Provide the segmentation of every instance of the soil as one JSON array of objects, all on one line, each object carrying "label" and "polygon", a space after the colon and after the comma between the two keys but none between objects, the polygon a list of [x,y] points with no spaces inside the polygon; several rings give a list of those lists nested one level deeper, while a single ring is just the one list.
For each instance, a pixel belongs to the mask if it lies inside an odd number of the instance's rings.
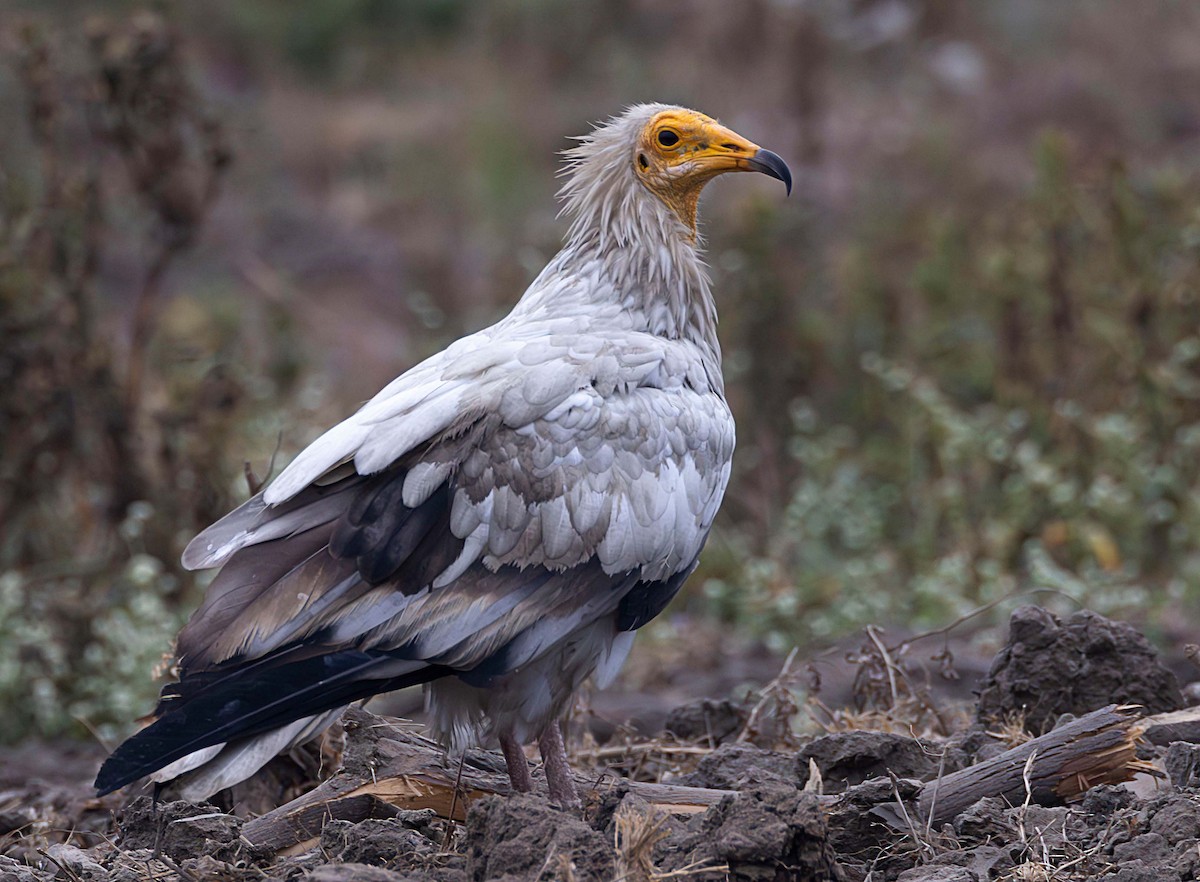
[{"label": "soil", "polygon": [[1178,680],[1159,660],[1146,638],[1130,625],[1109,620],[1088,610],[1076,613],[1064,621],[1042,608],[1024,605],[1011,616],[1009,641],[997,656],[984,682],[976,708],[979,723],[990,726],[1021,713],[1025,727],[1036,734],[1049,730],[1063,713],[1080,714],[1111,703],[1142,705],[1151,713],[1178,709],[1184,705]]},{"label": "soil", "polygon": [[[630,741],[629,750],[658,751],[654,775],[666,783],[731,791],[705,810],[670,815],[623,782],[597,789],[580,812],[563,812],[538,795],[494,796],[472,801],[462,825],[437,817],[434,812],[391,809],[390,816],[361,821],[329,820],[317,838],[288,854],[253,846],[244,833],[247,795],[227,797],[221,806],[151,801],[147,796],[94,798],[89,783],[100,753],[78,745],[45,745],[0,753],[0,882],[133,882],[137,880],[349,880],[353,882],[506,882],[694,879],[763,882],[818,880],[925,882],[1094,879],[1128,882],[1200,879],[1200,745],[1141,746],[1142,767],[1166,770],[1158,784],[1100,785],[1066,805],[1010,804],[995,796],[981,799],[938,829],[920,823],[916,799],[922,783],[994,755],[1017,741],[1115,701],[1162,711],[1182,706],[1181,688],[1136,629],[1086,612],[1061,621],[1042,609],[1024,608],[1013,614],[1008,641],[998,653],[970,713],[932,715],[961,722],[951,731],[932,731],[925,693],[909,684],[902,659],[891,669],[891,707],[823,711],[839,724],[823,734],[765,739],[764,707],[792,715],[777,681],[744,702],[722,697],[691,702],[670,712],[658,739]],[[291,775],[269,777],[249,794],[257,805],[280,804],[295,795],[296,763]],[[377,738],[370,727],[348,727],[347,739]],[[899,710],[916,708],[906,731]],[[577,763],[601,754],[577,748]]]}]

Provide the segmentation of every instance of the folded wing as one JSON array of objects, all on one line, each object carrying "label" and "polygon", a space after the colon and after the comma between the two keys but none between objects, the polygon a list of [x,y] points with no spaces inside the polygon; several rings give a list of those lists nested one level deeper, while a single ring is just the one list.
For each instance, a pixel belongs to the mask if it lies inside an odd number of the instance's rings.
[{"label": "folded wing", "polygon": [[[190,568],[224,566],[178,639],[181,681],[164,689],[153,724],[120,747],[103,767],[96,786],[107,792],[149,773],[191,781],[190,798],[198,798],[253,772],[276,752],[314,733],[344,704],[384,691],[450,676],[477,689],[492,688],[594,631],[581,671],[591,673],[618,633],[639,628],[665,606],[694,566],[728,478],[734,431],[724,401],[695,379],[694,366],[640,350],[637,341],[588,340],[534,330],[526,343],[476,334],[398,379],[351,418],[315,441],[267,489],[196,537],[183,558]],[[566,696],[550,696],[549,714]]]}]

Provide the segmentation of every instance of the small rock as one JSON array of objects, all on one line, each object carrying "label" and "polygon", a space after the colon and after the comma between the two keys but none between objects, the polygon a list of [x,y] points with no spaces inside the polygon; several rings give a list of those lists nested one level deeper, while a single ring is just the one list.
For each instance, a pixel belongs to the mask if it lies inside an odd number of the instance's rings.
[{"label": "small rock", "polygon": [[1200,745],[1184,742],[1173,742],[1168,747],[1165,759],[1165,767],[1171,783],[1176,789],[1200,787]]}]

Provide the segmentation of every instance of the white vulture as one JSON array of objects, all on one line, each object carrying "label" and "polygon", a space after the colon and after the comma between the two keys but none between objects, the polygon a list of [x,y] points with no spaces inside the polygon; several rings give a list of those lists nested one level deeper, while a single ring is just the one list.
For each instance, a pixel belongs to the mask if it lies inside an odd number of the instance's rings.
[{"label": "white vulture", "polygon": [[222,567],[176,642],[180,680],[164,687],[151,724],[120,745],[100,770],[95,786],[104,794],[145,776],[195,802],[250,776],[276,754],[323,731],[351,701],[424,683],[431,729],[455,749],[493,737],[499,741],[515,791],[529,791],[532,778],[521,745],[537,738],[552,799],[567,805],[576,801],[558,721],[578,687],[591,675],[603,687],[621,667],[637,630],[662,611],[695,567],[728,482],[735,439],[733,420],[724,396],[714,302],[696,230],[697,199],[709,179],[728,171],[759,171],[792,185],[784,160],[698,112],[664,105],[639,105],[601,125],[570,151],[562,197],[571,222],[564,247],[535,279],[508,316],[413,367],[301,452],[263,491],[199,534],[182,555],[187,569]]}]

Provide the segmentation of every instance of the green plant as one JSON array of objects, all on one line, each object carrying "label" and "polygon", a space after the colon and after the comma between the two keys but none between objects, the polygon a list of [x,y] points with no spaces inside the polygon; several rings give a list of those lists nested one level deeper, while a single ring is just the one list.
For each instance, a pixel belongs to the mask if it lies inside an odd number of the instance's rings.
[{"label": "green plant", "polygon": [[[921,325],[891,327],[889,336],[847,334],[839,357],[848,361],[857,338],[887,345],[858,350],[858,369],[821,393],[792,402],[791,479],[783,509],[760,547],[731,530],[725,536],[746,562],[709,579],[703,593],[720,611],[783,646],[800,637],[827,636],[867,622],[941,623],[1019,590],[1045,590],[1045,602],[1085,604],[1110,613],[1145,616],[1200,598],[1200,455],[1200,348],[1194,292],[1200,283],[1197,243],[1199,188],[1189,179],[1152,169],[1138,179],[1115,163],[1098,179],[1074,168],[1067,142],[1049,133],[1035,147],[1036,179],[1026,198],[983,220],[957,208],[935,213],[915,233],[920,250],[903,296],[929,316]],[[870,323],[881,283],[874,273],[851,274],[852,323]],[[895,246],[877,229],[856,248],[855,261],[882,267]],[[912,237],[915,230],[906,224],[888,235]]]}]

